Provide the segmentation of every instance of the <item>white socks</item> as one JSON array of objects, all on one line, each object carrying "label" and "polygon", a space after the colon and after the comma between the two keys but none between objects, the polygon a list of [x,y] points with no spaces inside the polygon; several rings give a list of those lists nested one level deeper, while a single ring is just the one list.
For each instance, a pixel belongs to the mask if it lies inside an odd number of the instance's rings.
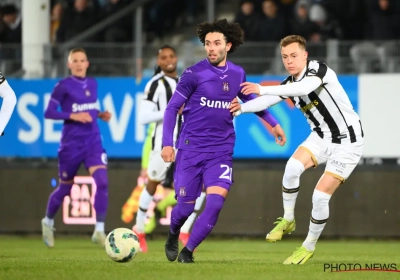
[{"label": "white socks", "polygon": [[54,227],[54,219],[51,219],[46,216],[44,219],[45,224],[51,227]]},{"label": "white socks", "polygon": [[104,222],[96,222],[95,229],[96,232],[104,232],[105,228],[105,226]]},{"label": "white socks", "polygon": [[290,222],[292,222],[294,219],[294,211],[297,197],[299,192],[298,191],[299,188],[296,188],[297,191],[293,193],[288,193],[284,191],[283,191],[282,195],[283,197],[284,217],[284,219]]},{"label": "white socks", "polygon": [[284,219],[290,222],[294,220],[294,212],[296,201],[298,195],[300,182],[300,177],[302,173],[303,173],[305,169],[303,164],[298,160],[291,157],[286,164],[285,171],[282,182],[283,186],[282,190],[284,213]]},{"label": "white socks", "polygon": [[[153,199],[153,196],[149,194],[146,188],[142,191],[139,201],[139,208],[137,213],[136,222],[136,231],[139,233],[144,233],[145,222],[147,210]],[[145,212],[140,209],[145,209],[146,211],[146,212]]]},{"label": "white socks", "polygon": [[312,199],[313,205],[309,230],[306,240],[303,242],[303,246],[309,251],[314,251],[316,243],[324,228],[326,224],[327,220],[329,216],[329,202],[331,195],[318,190],[314,190]]}]

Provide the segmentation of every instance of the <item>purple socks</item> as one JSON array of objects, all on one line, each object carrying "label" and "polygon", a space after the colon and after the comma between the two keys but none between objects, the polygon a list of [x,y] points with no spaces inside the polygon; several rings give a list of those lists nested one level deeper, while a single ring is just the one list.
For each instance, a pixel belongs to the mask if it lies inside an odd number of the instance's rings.
[{"label": "purple socks", "polygon": [[53,219],[61,205],[65,196],[69,195],[73,184],[71,183],[67,184],[63,183],[60,183],[56,190],[53,191],[50,196],[48,202],[47,208],[46,215],[49,219]]},{"label": "purple socks", "polygon": [[96,221],[99,222],[103,222],[105,221],[108,205],[108,182],[107,169],[103,168],[98,168],[92,175],[97,187],[94,202],[94,208],[96,212]]},{"label": "purple socks", "polygon": [[189,250],[193,252],[198,245],[207,237],[212,230],[216,223],[218,219],[219,214],[223,206],[225,199],[223,196],[216,194],[210,194],[206,196],[206,205],[204,210],[195,222],[187,244],[186,246]]}]

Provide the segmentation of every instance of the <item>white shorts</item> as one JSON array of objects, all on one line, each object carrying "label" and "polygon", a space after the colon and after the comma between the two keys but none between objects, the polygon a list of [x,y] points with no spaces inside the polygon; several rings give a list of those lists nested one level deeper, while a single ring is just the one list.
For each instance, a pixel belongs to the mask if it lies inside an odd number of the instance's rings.
[{"label": "white shorts", "polygon": [[149,159],[148,168],[147,170],[148,178],[153,181],[160,182],[164,180],[166,176],[167,171],[171,163],[166,163],[161,156],[161,151],[151,151]]},{"label": "white shorts", "polygon": [[339,179],[343,182],[348,178],[357,165],[361,158],[363,150],[363,141],[346,144],[337,144],[329,142],[321,138],[313,131],[309,136],[299,147],[305,148],[310,153],[315,165],[315,167],[326,162],[325,174],[326,173]]}]

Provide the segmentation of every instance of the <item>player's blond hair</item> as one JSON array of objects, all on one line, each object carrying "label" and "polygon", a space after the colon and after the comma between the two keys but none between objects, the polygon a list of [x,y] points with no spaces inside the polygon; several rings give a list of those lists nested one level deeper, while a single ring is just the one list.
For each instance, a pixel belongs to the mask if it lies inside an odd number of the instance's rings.
[{"label": "player's blond hair", "polygon": [[72,54],[80,52],[85,54],[87,56],[86,50],[84,48],[76,47],[78,48],[74,48],[70,50],[68,57],[68,61],[69,61]]},{"label": "player's blond hair", "polygon": [[293,43],[298,43],[300,48],[304,50],[306,49],[306,39],[303,37],[299,35],[291,35],[284,37],[280,42],[280,46],[281,50],[282,48],[287,46]]}]

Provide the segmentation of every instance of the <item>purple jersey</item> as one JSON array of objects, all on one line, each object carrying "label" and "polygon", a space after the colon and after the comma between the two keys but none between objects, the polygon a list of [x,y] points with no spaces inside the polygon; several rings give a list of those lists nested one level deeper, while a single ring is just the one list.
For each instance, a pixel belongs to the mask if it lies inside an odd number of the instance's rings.
[{"label": "purple jersey", "polygon": [[[87,143],[89,139],[91,143],[97,142],[101,142],[101,137],[97,121],[99,110],[98,111],[97,88],[97,82],[92,77],[80,78],[73,76],[60,80],[52,92],[50,101],[45,113],[45,118],[57,119],[61,119],[65,120],[62,132],[61,143],[60,148]],[[82,123],[73,121],[68,118],[73,113],[78,113],[80,112],[88,112],[91,116],[93,121],[89,123]],[[59,105],[61,108],[61,112],[56,110]]]},{"label": "purple jersey", "polygon": [[[164,117],[163,138],[163,146],[173,146],[173,134],[177,112],[184,103],[185,105],[182,115],[183,123],[177,145],[178,149],[202,152],[213,152],[222,151],[233,152],[235,140],[235,133],[233,123],[233,117],[228,108],[235,97],[239,98],[244,102],[254,99],[256,96],[244,95],[240,92],[240,84],[246,81],[245,72],[241,67],[228,61],[225,66],[217,67],[210,64],[206,58],[193,66],[186,69],[182,76],[172,97],[167,106]],[[255,113],[274,127],[277,123],[276,120],[271,116],[267,110]]]}]

